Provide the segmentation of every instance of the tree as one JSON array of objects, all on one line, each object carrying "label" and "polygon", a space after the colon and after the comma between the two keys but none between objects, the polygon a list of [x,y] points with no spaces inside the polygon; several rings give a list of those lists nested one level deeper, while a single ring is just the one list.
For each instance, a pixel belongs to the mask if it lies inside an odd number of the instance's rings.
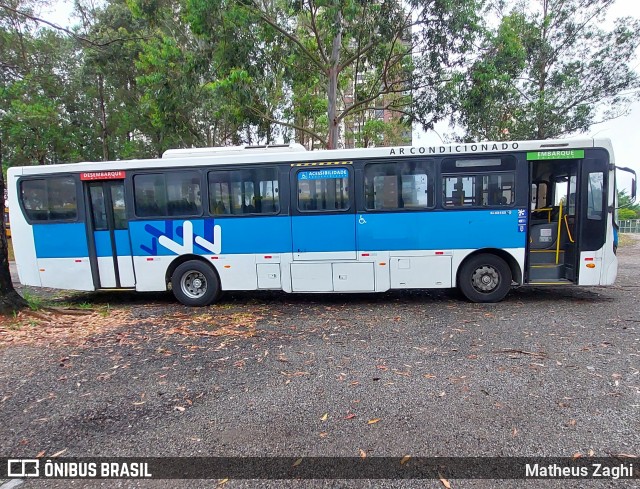
[{"label": "tree", "polygon": [[[2,217],[2,224],[0,227],[0,314],[7,314],[22,309],[28,305],[26,301],[18,294],[13,286],[8,257],[8,247],[4,217],[5,208],[3,204]],[[3,162],[3,149],[2,140],[0,136],[0,195],[4,196],[5,190],[5,182]]]},{"label": "tree", "polygon": [[625,190],[618,190],[618,220],[625,220],[640,219],[640,204],[636,203],[632,203],[631,198],[626,192]]},{"label": "tree", "polygon": [[[286,0],[187,0],[189,22],[197,35],[218,46],[218,80],[235,77],[234,93],[246,94],[250,87],[256,87],[260,97],[247,107],[261,119],[292,129],[327,148],[337,148],[341,122],[349,116],[379,107],[406,115],[408,121],[416,120],[428,127],[445,115],[440,109],[446,101],[436,93],[447,76],[449,68],[462,62],[462,56],[469,48],[477,27],[478,0],[443,1],[439,0],[412,0],[401,2],[394,0],[310,0],[293,2]],[[281,66],[280,96],[274,96],[274,90],[264,90],[264,70],[254,69],[262,65]],[[234,56],[241,43],[229,38],[228,33],[244,41],[242,56]],[[280,101],[278,107],[268,106],[271,99]],[[280,48],[271,53],[272,41]],[[317,118],[321,109],[327,115]]]},{"label": "tree", "polygon": [[616,0],[538,0],[534,2],[516,4],[501,20],[499,26],[487,35],[478,58],[464,75],[455,80],[456,115],[452,121],[465,129],[465,138],[475,140],[538,139],[554,138],[586,131],[594,124],[624,115],[640,87],[640,81],[631,64],[640,40],[640,21],[629,18],[618,19],[610,32],[602,28],[607,10]]}]

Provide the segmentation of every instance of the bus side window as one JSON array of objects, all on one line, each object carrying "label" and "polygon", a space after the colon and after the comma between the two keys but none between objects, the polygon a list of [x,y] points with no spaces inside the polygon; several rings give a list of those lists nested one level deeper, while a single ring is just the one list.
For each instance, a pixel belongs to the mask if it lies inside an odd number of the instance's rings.
[{"label": "bus side window", "polygon": [[302,211],[319,211],[342,210],[348,209],[350,204],[348,183],[349,177],[346,169],[318,170],[302,171],[298,173],[297,180],[298,209]]},{"label": "bus side window", "polygon": [[280,210],[277,170],[273,168],[253,168],[251,169],[212,171],[208,173],[209,197],[209,212],[214,215],[240,215],[277,214]]},{"label": "bus side window", "polygon": [[603,197],[604,177],[604,172],[594,172],[588,174],[587,211],[587,218],[593,220],[602,220],[603,216],[604,201]]},{"label": "bus side window", "polygon": [[68,221],[77,219],[76,184],[74,178],[70,176],[62,176],[43,179],[26,180],[21,182],[21,200],[27,216],[31,220],[36,222],[49,221]]},{"label": "bus side window", "polygon": [[413,161],[409,162],[373,163],[365,165],[365,186],[366,208],[372,210],[424,209],[433,205],[433,181],[430,177],[433,165],[431,161]]}]

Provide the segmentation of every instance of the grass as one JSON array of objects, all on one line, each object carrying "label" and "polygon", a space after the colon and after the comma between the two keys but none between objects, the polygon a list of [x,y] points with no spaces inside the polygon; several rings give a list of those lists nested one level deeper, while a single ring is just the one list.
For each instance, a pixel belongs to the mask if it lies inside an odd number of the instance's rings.
[{"label": "grass", "polygon": [[36,311],[40,309],[45,306],[45,300],[42,298],[32,294],[28,290],[22,291],[22,296],[27,302],[28,306],[31,310]]}]

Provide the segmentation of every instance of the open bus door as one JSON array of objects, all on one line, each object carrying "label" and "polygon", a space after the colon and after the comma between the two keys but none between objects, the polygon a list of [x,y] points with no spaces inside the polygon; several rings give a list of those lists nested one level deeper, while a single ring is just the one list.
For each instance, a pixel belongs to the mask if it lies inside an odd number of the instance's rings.
[{"label": "open bus door", "polygon": [[[585,159],[585,150],[528,153],[532,188],[527,261],[527,282],[536,285],[547,285],[567,283],[584,283],[580,278],[582,252],[595,252],[603,247],[606,238],[607,220],[607,198],[608,154],[603,150],[592,150],[594,154]],[[599,283],[599,278],[590,278],[590,282]]]},{"label": "open bus door", "polygon": [[[100,172],[82,174],[81,178],[84,182],[85,201],[87,208],[89,255],[94,283],[97,288],[135,288],[135,278],[128,225],[124,184],[124,172]],[[105,173],[109,179],[102,179]],[[114,175],[120,178],[114,179]]]}]

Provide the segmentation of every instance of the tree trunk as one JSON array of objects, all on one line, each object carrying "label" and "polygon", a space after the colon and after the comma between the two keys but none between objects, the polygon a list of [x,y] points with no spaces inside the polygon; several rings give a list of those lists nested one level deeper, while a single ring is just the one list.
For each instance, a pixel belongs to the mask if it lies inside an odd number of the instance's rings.
[{"label": "tree trunk", "polygon": [[328,134],[327,149],[337,149],[339,122],[337,116],[337,97],[338,75],[339,64],[342,39],[342,14],[339,10],[336,16],[336,21],[337,33],[333,40],[332,49],[330,60],[330,64],[327,75],[328,75]]},{"label": "tree trunk", "polygon": [[[8,247],[4,217],[6,209],[3,201],[2,212],[2,221],[0,232],[0,314],[8,315],[27,306],[27,302],[16,292],[13,286],[10,272],[8,256]],[[2,140],[0,140],[0,195],[2,195],[4,200],[5,187],[4,176],[2,169]]]},{"label": "tree trunk", "polygon": [[109,152],[108,129],[106,117],[106,111],[104,93],[104,79],[102,75],[98,75],[98,81],[101,122],[102,136],[102,140],[103,158],[104,162],[109,160]]}]

